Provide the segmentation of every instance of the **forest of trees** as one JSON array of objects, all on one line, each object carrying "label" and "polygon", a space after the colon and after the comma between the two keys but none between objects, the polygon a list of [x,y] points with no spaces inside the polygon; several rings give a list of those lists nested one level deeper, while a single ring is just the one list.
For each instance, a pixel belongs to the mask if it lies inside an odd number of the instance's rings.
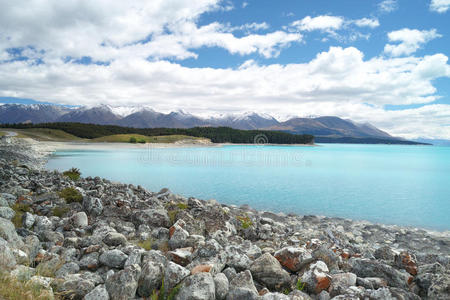
[{"label": "forest of trees", "polygon": [[58,129],[81,138],[91,139],[110,135],[121,134],[140,134],[148,136],[177,135],[184,135],[196,137],[201,137],[210,139],[214,143],[238,143],[247,144],[254,143],[256,138],[258,143],[285,144],[309,144],[314,143],[314,137],[311,135],[299,135],[276,131],[254,130],[240,130],[227,127],[206,127],[184,128],[134,128],[111,125],[104,125],[77,123],[60,122],[58,123],[23,124],[2,124],[2,127],[20,129],[37,128]]}]

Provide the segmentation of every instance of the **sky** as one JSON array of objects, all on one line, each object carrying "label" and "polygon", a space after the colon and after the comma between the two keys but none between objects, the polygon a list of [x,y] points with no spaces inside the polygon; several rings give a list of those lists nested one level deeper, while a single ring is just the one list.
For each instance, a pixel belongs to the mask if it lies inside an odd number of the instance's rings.
[{"label": "sky", "polygon": [[25,99],[58,104],[75,105],[150,106],[156,110],[166,112],[180,109],[202,116],[249,111],[270,114],[282,120],[294,116],[317,116],[332,115],[360,122],[368,122],[396,136],[450,139],[450,0],[381,0],[377,1],[289,0],[150,0],[121,1],[99,0],[0,0],[0,102]]}]

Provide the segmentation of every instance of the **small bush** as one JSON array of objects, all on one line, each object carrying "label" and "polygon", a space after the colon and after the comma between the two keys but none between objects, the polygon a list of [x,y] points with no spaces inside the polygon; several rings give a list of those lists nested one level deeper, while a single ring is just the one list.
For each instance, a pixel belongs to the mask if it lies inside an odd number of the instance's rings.
[{"label": "small bush", "polygon": [[137,139],[134,137],[130,137],[129,142],[132,143],[137,143]]},{"label": "small bush", "polygon": [[144,139],[140,139],[136,142],[143,144],[147,143],[146,142]]},{"label": "small bush", "polygon": [[147,240],[137,242],[137,246],[138,246],[148,251],[152,249],[153,242],[154,242],[152,238],[150,238],[146,239]]},{"label": "small bush", "polygon": [[79,191],[72,187],[68,187],[64,189],[59,193],[59,196],[64,199],[67,203],[71,203],[76,202],[81,203],[83,199],[82,195]]},{"label": "small bush", "polygon": [[29,212],[31,211],[30,206],[29,204],[17,203],[16,203],[11,207],[15,212],[15,214],[11,221],[17,229],[22,227],[22,219],[23,215],[25,212]]},{"label": "small bush", "polygon": [[57,206],[53,208],[52,212],[53,216],[62,217],[71,210],[69,209],[71,208],[67,207]]},{"label": "small bush", "polygon": [[63,175],[68,177],[73,180],[76,181],[80,178],[81,174],[80,170],[76,168],[72,168],[68,170],[64,172],[63,171]]},{"label": "small bush", "polygon": [[241,227],[244,229],[246,229],[252,226],[253,224],[251,220],[248,216],[247,214],[246,214],[242,216],[238,216],[236,217],[241,223]]},{"label": "small bush", "polygon": [[189,206],[185,203],[179,202],[181,203],[177,203],[177,207],[182,210],[186,210],[188,207]]}]

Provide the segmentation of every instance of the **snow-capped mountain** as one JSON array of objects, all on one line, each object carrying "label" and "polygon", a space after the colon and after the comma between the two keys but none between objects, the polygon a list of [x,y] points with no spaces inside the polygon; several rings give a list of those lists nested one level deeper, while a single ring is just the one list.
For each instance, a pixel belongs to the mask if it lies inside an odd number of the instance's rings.
[{"label": "snow-capped mountain", "polygon": [[59,117],[56,121],[61,122],[71,122],[88,123],[104,125],[113,125],[117,123],[121,118],[113,112],[110,106],[106,105],[102,105],[94,107],[88,108],[84,107],[76,109],[73,109],[69,112]]},{"label": "snow-capped mountain", "polygon": [[295,117],[282,122],[267,114],[251,112],[217,115],[213,117],[199,117],[182,110],[165,113],[158,112],[146,106],[140,107],[114,107],[107,105],[101,105],[94,107],[67,108],[62,106],[38,104],[29,105],[19,104],[5,104],[0,106],[0,123],[15,123],[30,122],[34,123],[55,122],[73,122],[116,125],[139,128],[154,128],[158,127],[175,128],[188,128],[202,126],[224,126],[246,130],[255,129],[278,130],[298,134],[310,134],[325,137],[355,137],[362,138],[371,137],[389,139],[395,138],[387,133],[367,123],[362,124],[332,116],[304,118]]},{"label": "snow-capped mountain", "polygon": [[69,112],[71,109],[61,106],[41,104],[4,104],[0,106],[0,123],[34,123],[53,122],[63,115]]}]

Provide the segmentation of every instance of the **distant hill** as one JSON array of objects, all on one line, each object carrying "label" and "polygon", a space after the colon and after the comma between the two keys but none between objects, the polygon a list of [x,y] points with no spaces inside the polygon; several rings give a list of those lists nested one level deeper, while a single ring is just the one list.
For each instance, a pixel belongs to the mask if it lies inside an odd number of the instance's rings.
[{"label": "distant hill", "polygon": [[248,112],[241,114],[227,114],[215,117],[202,118],[180,110],[169,113],[161,113],[147,107],[113,107],[106,105],[91,107],[68,108],[60,106],[39,104],[28,105],[24,104],[2,104],[0,108],[0,123],[6,124],[17,123],[71,122],[106,125],[114,125],[137,128],[183,128],[206,127],[227,127],[244,130],[263,130],[280,131],[295,134],[308,134],[313,135],[325,142],[352,141],[356,143],[364,141],[385,141],[382,143],[390,143],[395,140],[399,143],[410,143],[400,138],[394,137],[368,123],[363,124],[333,116],[325,116],[313,118],[303,118],[297,117],[281,122],[269,115],[252,112]]}]

